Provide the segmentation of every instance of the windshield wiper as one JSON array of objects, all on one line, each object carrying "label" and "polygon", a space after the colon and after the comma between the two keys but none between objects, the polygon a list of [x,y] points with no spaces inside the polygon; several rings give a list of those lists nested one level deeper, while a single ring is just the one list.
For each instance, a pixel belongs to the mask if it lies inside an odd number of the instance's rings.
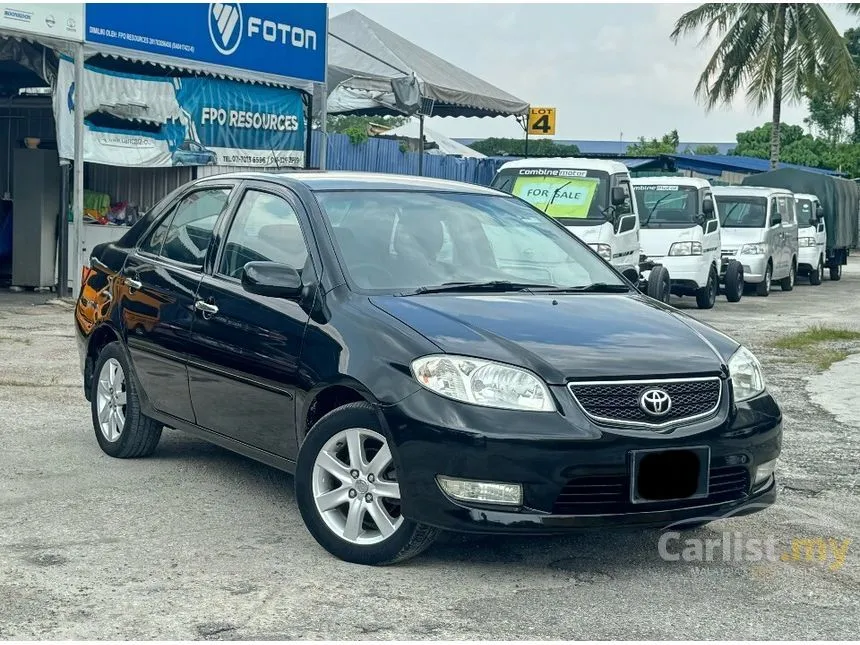
[{"label": "windshield wiper", "polygon": [[548,209],[553,203],[555,199],[560,191],[571,183],[573,182],[571,180],[560,186],[555,190],[550,200],[547,204],[544,209],[544,213],[547,213]]},{"label": "windshield wiper", "polygon": [[662,197],[650,208],[648,216],[643,223],[640,224],[640,228],[643,228],[647,226],[653,214],[661,202],[671,196],[672,196],[672,193],[668,193]]},{"label": "windshield wiper", "polygon": [[728,221],[728,220],[730,216],[739,205],[740,207],[740,203],[735,203],[730,207],[720,223],[721,227],[725,226],[725,222]]},{"label": "windshield wiper", "polygon": [[625,293],[631,291],[628,286],[621,284],[613,284],[600,282],[589,285],[572,287],[558,288],[554,288],[553,291],[562,292],[602,293]]},{"label": "windshield wiper", "polygon": [[416,295],[421,294],[448,292],[498,292],[527,291],[533,289],[543,290],[548,289],[556,289],[555,285],[527,283],[523,283],[501,280],[492,280],[494,281],[474,282],[450,282],[435,286],[421,286],[411,293]]}]

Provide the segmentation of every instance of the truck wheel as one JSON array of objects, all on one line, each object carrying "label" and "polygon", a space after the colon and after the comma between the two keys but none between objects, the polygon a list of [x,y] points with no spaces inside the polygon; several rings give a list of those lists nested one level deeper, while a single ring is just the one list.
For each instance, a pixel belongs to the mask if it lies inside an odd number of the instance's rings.
[{"label": "truck wheel", "polygon": [[705,286],[696,291],[696,300],[698,308],[703,309],[709,309],[713,307],[715,303],[717,294],[719,278],[715,268],[711,266],[707,282]]},{"label": "truck wheel", "polygon": [[841,279],[842,271],[842,264],[838,264],[834,266],[831,266],[829,270],[830,276],[830,280],[834,281],[838,281]]},{"label": "truck wheel", "polygon": [[817,267],[809,272],[809,281],[811,285],[820,285],[822,281],[824,268],[822,259],[820,257]]},{"label": "truck wheel", "polygon": [[647,295],[652,298],[669,305],[671,291],[671,283],[668,270],[663,265],[657,265],[651,270],[648,281],[647,288]]},{"label": "truck wheel", "polygon": [[743,267],[740,262],[734,260],[730,260],[727,265],[724,279],[725,283],[725,294],[728,302],[737,302],[741,300],[744,290]]},{"label": "truck wheel", "polygon": [[772,276],[772,265],[768,262],[764,278],[761,282],[756,285],[756,296],[766,297],[769,295],[771,286]]},{"label": "truck wheel", "polygon": [[780,284],[782,291],[791,291],[793,290],[796,277],[796,265],[793,263],[790,269],[789,275],[781,280]]}]

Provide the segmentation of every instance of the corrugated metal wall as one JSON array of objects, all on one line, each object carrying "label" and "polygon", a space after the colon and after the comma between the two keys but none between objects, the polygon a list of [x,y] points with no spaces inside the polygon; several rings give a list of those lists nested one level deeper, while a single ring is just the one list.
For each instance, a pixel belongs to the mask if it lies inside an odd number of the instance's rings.
[{"label": "corrugated metal wall", "polygon": [[192,167],[164,168],[135,168],[115,167],[98,164],[85,164],[85,184],[88,189],[108,194],[112,202],[125,201],[137,205],[140,210],[144,211],[150,208],[171,191],[192,179]]},{"label": "corrugated metal wall", "polygon": [[56,132],[52,110],[48,101],[47,107],[20,107],[14,108],[0,107],[0,197],[8,190],[11,194],[11,172],[10,161],[13,148],[22,147],[24,137],[35,137],[45,140],[55,141],[56,137]]}]

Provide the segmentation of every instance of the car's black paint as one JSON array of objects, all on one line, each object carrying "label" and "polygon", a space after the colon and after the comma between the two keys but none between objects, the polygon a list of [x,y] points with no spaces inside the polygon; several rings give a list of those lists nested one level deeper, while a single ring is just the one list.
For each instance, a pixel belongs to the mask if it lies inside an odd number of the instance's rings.
[{"label": "car's black paint", "polygon": [[[630,449],[710,444],[715,458],[742,455],[749,468],[778,456],[781,446],[781,412],[769,394],[735,406],[726,365],[739,344],[718,331],[639,294],[440,294],[419,296],[363,295],[349,289],[333,240],[331,227],[320,211],[312,191],[369,189],[468,191],[499,194],[489,189],[392,176],[371,179],[340,174],[260,175],[249,173],[197,181],[193,187],[230,185],[235,188],[217,224],[202,273],[141,255],[136,246],[190,187],[178,188],[119,241],[94,248],[92,267],[107,276],[108,306],[95,321],[85,320],[80,302],[76,313],[79,347],[86,380],[99,346],[107,339],[120,339],[128,351],[145,415],[276,467],[293,472],[299,445],[324,403],[364,400],[373,404],[391,440],[403,492],[403,513],[410,519],[445,528],[470,531],[548,531],[599,524],[658,524],[704,514],[701,507],[597,518],[551,516],[552,502],[573,473],[624,471]],[[216,275],[220,251],[241,194],[249,186],[274,191],[296,204],[310,253],[301,296],[291,300],[248,293],[239,280]],[[723,382],[722,403],[715,416],[660,433],[595,425],[580,410],[564,384],[572,379],[693,376],[718,374]],[[557,412],[532,413],[485,408],[444,399],[420,387],[409,370],[415,357],[438,352],[458,353],[526,366],[548,381]],[[524,509],[468,508],[447,498],[434,483],[438,473],[475,479],[524,482]],[[751,501],[769,504],[776,495],[772,485],[735,503],[704,509],[720,513]],[[207,318],[194,308],[195,299],[217,304],[219,314]],[[143,290],[130,289],[125,278],[147,283]]]}]

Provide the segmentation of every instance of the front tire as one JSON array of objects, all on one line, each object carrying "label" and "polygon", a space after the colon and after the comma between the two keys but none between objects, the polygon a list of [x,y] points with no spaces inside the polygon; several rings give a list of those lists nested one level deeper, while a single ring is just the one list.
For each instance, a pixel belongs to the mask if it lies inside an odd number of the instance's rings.
[{"label": "front tire", "polygon": [[356,564],[379,565],[396,563],[416,556],[430,546],[438,534],[438,530],[409,520],[400,514],[400,488],[389,440],[382,429],[373,407],[367,403],[351,403],[331,412],[318,421],[309,432],[299,452],[295,477],[295,491],[299,510],[310,533],[323,548],[339,559]]},{"label": "front tire", "polygon": [[703,309],[711,309],[715,303],[717,294],[719,278],[715,268],[711,265],[706,285],[696,291],[696,300],[698,308]]},{"label": "front tire", "polygon": [[663,265],[657,265],[652,270],[649,276],[647,288],[647,296],[669,305],[671,293],[671,282],[668,270]]},{"label": "front tire", "polygon": [[756,294],[761,297],[767,297],[769,294],[771,289],[772,275],[773,269],[771,263],[768,263],[764,278],[761,282],[756,285]]},{"label": "front tire", "polygon": [[96,438],[102,451],[115,458],[135,458],[148,456],[153,453],[161,437],[163,425],[142,414],[136,385],[132,376],[126,356],[118,342],[112,342],[103,348],[97,359],[91,384],[91,411]]},{"label": "front tire", "polygon": [[820,257],[816,269],[810,271],[809,276],[809,281],[811,285],[816,286],[821,284],[822,282],[824,268],[823,261]]},{"label": "front tire", "polygon": [[780,283],[781,289],[783,291],[791,291],[793,290],[796,278],[796,266],[793,262],[789,274],[787,277],[782,279]]}]

